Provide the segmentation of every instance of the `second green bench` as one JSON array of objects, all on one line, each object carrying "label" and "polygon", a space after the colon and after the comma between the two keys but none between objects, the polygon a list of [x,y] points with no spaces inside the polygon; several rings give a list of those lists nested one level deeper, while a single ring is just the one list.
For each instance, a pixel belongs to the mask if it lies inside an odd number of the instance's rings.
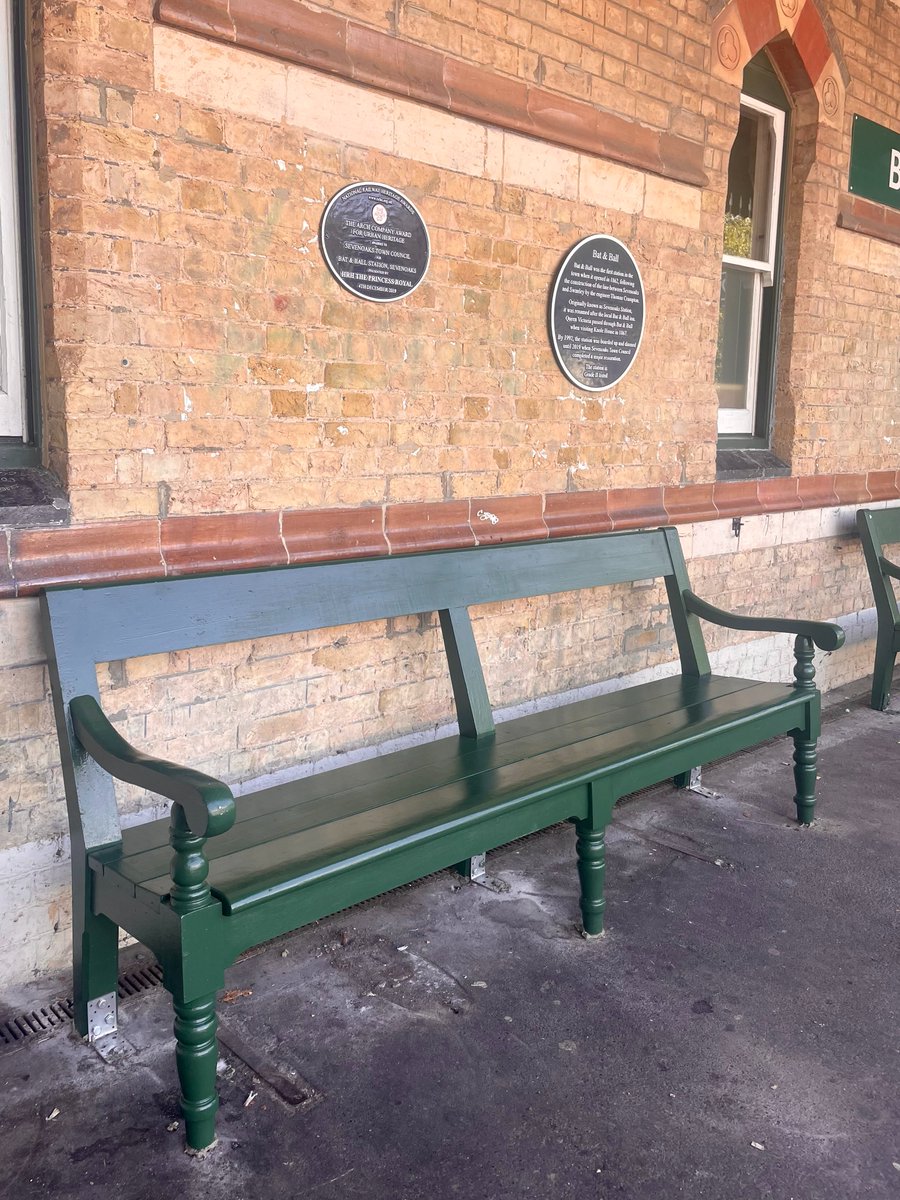
[{"label": "second green bench", "polygon": [[892,679],[897,654],[900,649],[900,614],[894,589],[894,581],[900,580],[900,564],[889,559],[884,553],[885,546],[900,543],[900,507],[888,509],[860,509],[857,514],[857,523],[874,596],[877,618],[876,650],[871,695],[871,707],[878,710],[887,709],[890,700]]}]

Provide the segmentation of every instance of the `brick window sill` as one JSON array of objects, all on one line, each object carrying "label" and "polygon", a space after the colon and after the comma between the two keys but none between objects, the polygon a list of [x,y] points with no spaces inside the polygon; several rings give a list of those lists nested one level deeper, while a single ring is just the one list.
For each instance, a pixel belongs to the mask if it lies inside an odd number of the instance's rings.
[{"label": "brick window sill", "polygon": [[772,478],[790,476],[790,467],[768,449],[744,449],[720,447],[717,453],[716,466],[716,481],[723,483],[745,480]]},{"label": "brick window sill", "polygon": [[0,468],[0,527],[15,528],[30,528],[62,525],[68,523],[70,516],[70,506],[56,478],[46,469],[38,467]]}]

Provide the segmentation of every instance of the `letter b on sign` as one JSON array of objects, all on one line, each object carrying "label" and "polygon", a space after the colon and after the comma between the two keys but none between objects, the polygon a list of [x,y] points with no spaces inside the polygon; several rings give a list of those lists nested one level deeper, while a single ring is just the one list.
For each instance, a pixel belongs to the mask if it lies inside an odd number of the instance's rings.
[{"label": "letter b on sign", "polygon": [[890,188],[896,190],[900,190],[900,149],[893,149],[891,153],[889,183]]}]

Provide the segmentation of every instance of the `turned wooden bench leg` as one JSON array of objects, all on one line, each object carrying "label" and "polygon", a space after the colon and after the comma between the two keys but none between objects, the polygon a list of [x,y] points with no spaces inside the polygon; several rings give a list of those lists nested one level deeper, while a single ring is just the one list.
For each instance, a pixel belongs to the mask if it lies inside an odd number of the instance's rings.
[{"label": "turned wooden bench leg", "polygon": [[214,993],[188,1002],[174,1001],[177,1068],[181,1087],[181,1105],[185,1120],[187,1151],[202,1151],[215,1145],[215,1121],[219,1104],[216,1086],[216,1070],[218,1061],[216,999]]},{"label": "turned wooden bench leg", "polygon": [[575,822],[577,835],[576,846],[581,892],[580,904],[584,935],[588,937],[599,936],[603,931],[605,901],[604,897],[605,859],[605,828],[594,829],[588,820]]},{"label": "turned wooden bench leg", "polygon": [[805,825],[811,824],[815,815],[816,793],[817,740],[807,738],[799,733],[793,735],[794,747],[793,759],[796,794],[794,798],[797,810],[798,821]]},{"label": "turned wooden bench leg", "polygon": [[208,878],[209,865],[204,853],[205,838],[192,832],[181,805],[176,803],[171,811],[170,841],[173,848],[171,908],[182,920],[179,949],[181,971],[170,986],[175,1014],[176,1061],[181,1088],[181,1105],[185,1120],[188,1153],[203,1151],[215,1145],[215,1121],[219,1104],[216,1086],[217,1040],[216,991],[202,992],[200,987],[187,989],[184,979],[185,966],[192,963],[192,975],[208,956],[209,948],[205,943],[202,920],[198,929],[188,930],[189,924],[218,910],[218,905],[212,904]]},{"label": "turned wooden bench leg", "polygon": [[[816,798],[817,735],[819,728],[818,704],[815,705],[815,715],[808,713],[806,727],[793,732],[794,751],[793,758],[796,793],[794,798],[799,822],[804,825],[810,825],[814,819]],[[811,639],[803,635],[797,635],[794,645],[795,663],[794,670],[795,686],[799,693],[815,694],[814,646]]]}]

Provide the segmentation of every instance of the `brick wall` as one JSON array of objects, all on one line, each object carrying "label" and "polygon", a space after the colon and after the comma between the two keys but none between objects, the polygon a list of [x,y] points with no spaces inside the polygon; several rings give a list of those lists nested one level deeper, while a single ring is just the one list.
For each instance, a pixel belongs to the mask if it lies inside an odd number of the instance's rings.
[{"label": "brick wall", "polygon": [[[76,526],[112,519],[351,509],[428,503],[435,514],[472,497],[476,512],[524,496],[540,516],[548,494],[712,482],[715,476],[716,398],[713,384],[725,171],[737,119],[736,87],[713,70],[712,16],[723,8],[689,0],[626,5],[449,3],[319,5],[320,11],[496,74],[498,105],[522,81],[577,120],[576,101],[631,126],[635,161],[618,142],[614,161],[568,143],[527,138],[512,119],[481,121],[301,64],[154,23],[149,0],[33,0],[44,297],[47,459],[69,488]],[[800,70],[786,243],[788,247],[775,446],[798,476],[897,470],[900,245],[835,226],[846,177],[851,113],[900,125],[900,87],[887,48],[900,42],[900,10],[895,5],[842,0],[819,6],[848,78],[842,122],[829,126]],[[402,736],[426,736],[451,719],[451,696],[433,621],[411,622],[109,665],[101,681],[105,703],[130,739],[173,758],[185,757],[234,783]],[[34,600],[0,603],[0,669],[11,702],[3,710],[0,891],[17,917],[2,962],[16,981],[65,961],[66,947],[64,804]],[[684,527],[695,589],[730,606],[847,619],[858,635],[821,669],[831,687],[860,679],[871,666],[870,598],[846,511],[830,507],[751,518],[737,540],[727,519]],[[604,596],[510,605],[475,616],[493,700],[502,707],[538,703],[548,694],[670,669],[673,644],[657,592],[621,587]],[[595,231],[621,237],[639,261],[647,294],[647,331],[636,365],[619,387],[596,396],[571,389],[555,365],[546,334],[546,301],[556,264],[576,240]],[[382,307],[351,298],[327,273],[315,240],[324,204],[342,185],[363,178],[398,186],[420,207],[432,239],[432,263],[424,284],[406,301]],[[709,639],[726,666],[742,654],[761,675],[791,671],[783,644]],[[703,166],[705,187],[642,159],[650,134]],[[129,820],[145,811],[146,800],[122,790]]]},{"label": "brick wall", "polygon": [[[74,89],[63,76],[50,126],[50,241],[59,386],[54,392],[65,437],[70,494],[76,519],[431,500],[713,477],[711,360],[698,374],[693,338],[711,339],[718,280],[716,221],[699,190],[494,130],[406,102],[379,99],[353,86],[129,18],[109,29],[109,17],[80,4],[78,33],[104,45],[109,83]],[[597,398],[574,394],[555,366],[545,333],[547,288],[556,264],[574,240],[596,227],[627,240],[641,259],[654,335],[620,393]],[[323,204],[340,186],[370,177],[402,188],[424,213],[434,252],[427,280],[407,302],[380,309],[348,297],[326,271],[315,241]],[[63,457],[61,425],[52,423],[52,460]],[[77,41],[76,72],[96,46]],[[69,42],[50,42],[58,59],[70,65]]]},{"label": "brick wall", "polygon": [[[50,353],[49,459],[68,481],[75,519],[353,505],[712,480],[714,476],[716,398],[712,388],[724,173],[737,116],[734,87],[710,75],[706,5],[599,6],[591,21],[575,6],[540,5],[533,20],[486,5],[400,5],[388,24],[402,37],[595,105],[702,146],[710,185],[702,189],[454,116],[324,74],[152,24],[150,3],[95,6],[76,1],[44,7],[43,86]],[[897,247],[835,230],[835,203],[846,171],[847,135],[819,123],[809,94],[801,98],[791,193],[776,447],[798,475],[894,466],[889,426],[896,413]],[[575,240],[598,229],[623,239],[641,264],[648,298],[647,337],[632,373],[611,394],[574,394],[555,365],[546,334],[546,297],[557,262]],[[324,204],[345,182],[371,177],[401,188],[419,205],[432,236],[433,258],[424,286],[401,304],[379,307],[349,297],[327,273],[315,239]],[[833,15],[851,76],[848,110],[889,115],[899,104],[894,82],[873,68],[880,35],[898,37],[895,14],[855,18],[835,5]]]}]

